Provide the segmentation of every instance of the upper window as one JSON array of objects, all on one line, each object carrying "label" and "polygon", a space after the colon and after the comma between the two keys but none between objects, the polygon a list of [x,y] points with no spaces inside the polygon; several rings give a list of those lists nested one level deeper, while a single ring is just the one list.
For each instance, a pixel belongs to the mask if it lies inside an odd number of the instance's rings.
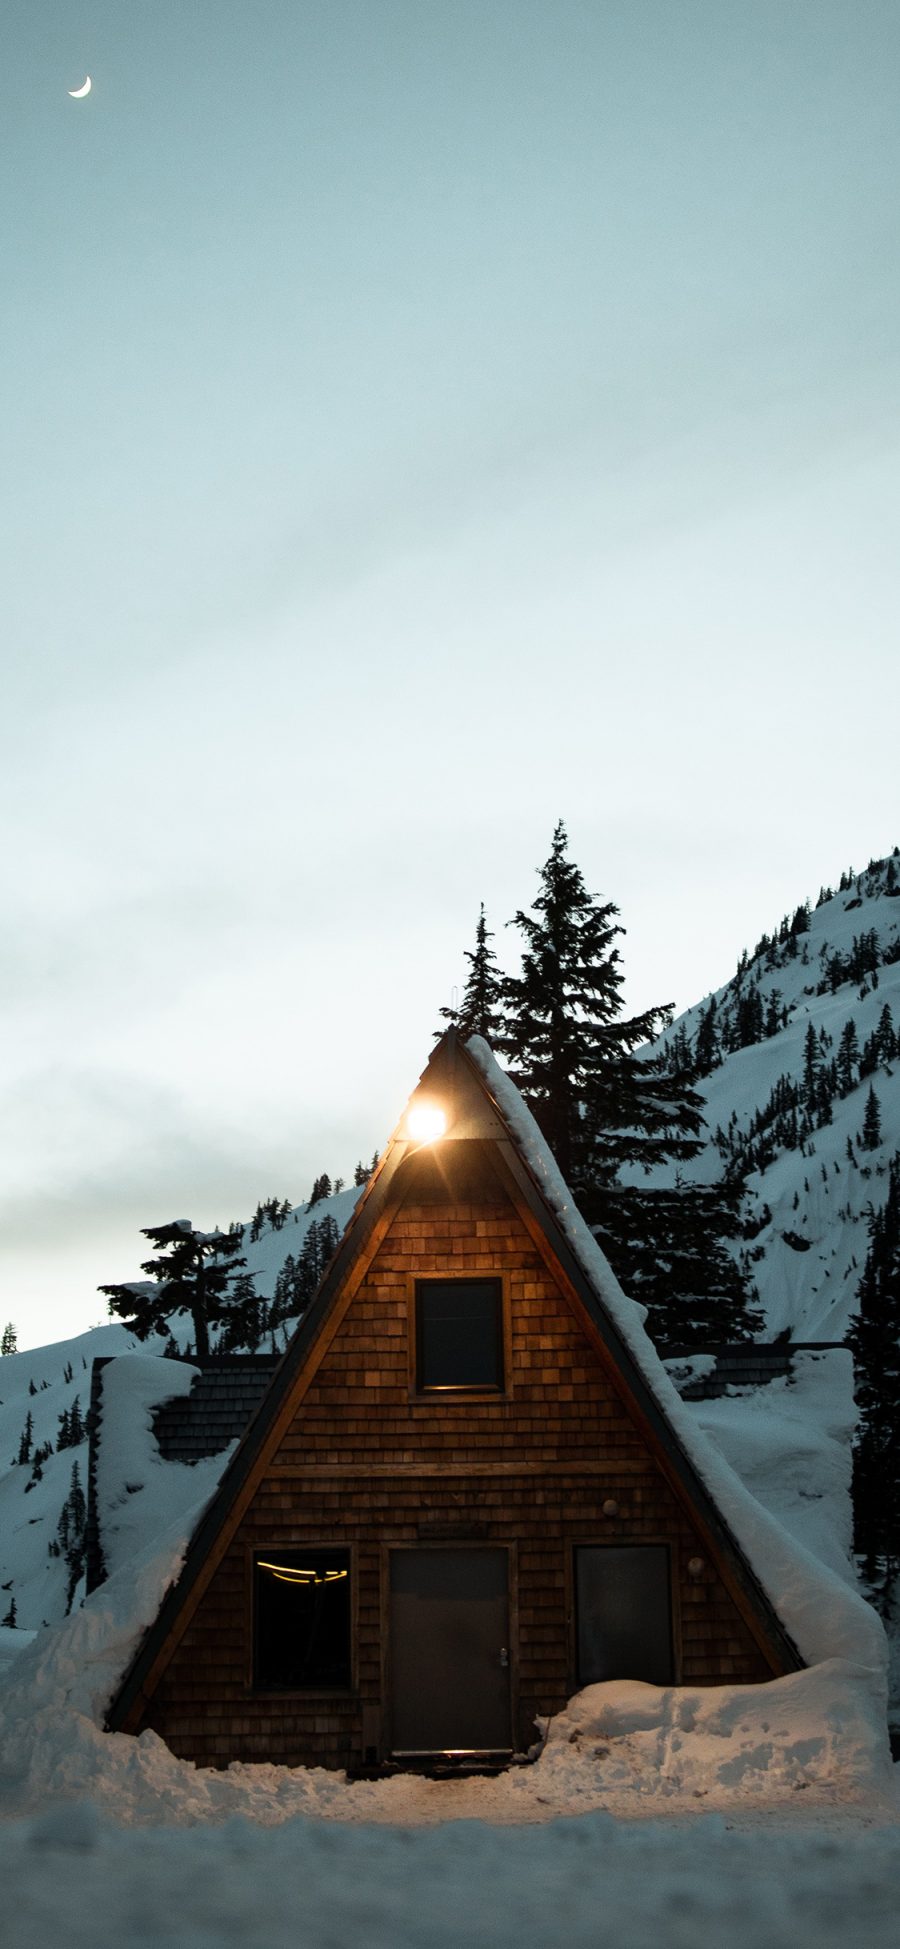
[{"label": "upper window", "polygon": [[348,1688],[351,1682],[351,1658],[350,1551],[275,1547],[257,1555],[254,1568],[254,1682],[258,1687],[275,1689]]},{"label": "upper window", "polygon": [[500,1392],[504,1387],[502,1311],[502,1283],[500,1278],[474,1279],[424,1279],[416,1282],[416,1378],[419,1391],[465,1389]]}]

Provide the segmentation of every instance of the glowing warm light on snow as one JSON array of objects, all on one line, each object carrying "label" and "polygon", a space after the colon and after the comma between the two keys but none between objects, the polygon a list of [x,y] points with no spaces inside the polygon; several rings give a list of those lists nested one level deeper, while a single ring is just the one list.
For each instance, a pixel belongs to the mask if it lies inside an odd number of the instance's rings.
[{"label": "glowing warm light on snow", "polygon": [[446,1114],[438,1103],[426,1099],[415,1104],[410,1110],[407,1120],[407,1132],[414,1142],[425,1144],[434,1142],[444,1134],[447,1124]]}]

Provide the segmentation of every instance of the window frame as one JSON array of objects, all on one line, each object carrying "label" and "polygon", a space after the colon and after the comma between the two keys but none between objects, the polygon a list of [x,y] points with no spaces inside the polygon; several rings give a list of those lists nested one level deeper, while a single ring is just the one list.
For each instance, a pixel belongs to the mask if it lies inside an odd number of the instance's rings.
[{"label": "window frame", "polygon": [[682,1684],[682,1639],[678,1566],[679,1552],[670,1535],[663,1534],[612,1536],[587,1533],[572,1538],[566,1554],[567,1604],[569,1623],[569,1646],[570,1680],[573,1692],[595,1681],[581,1678],[579,1654],[578,1573],[577,1557],[580,1550],[622,1550],[657,1548],[665,1550],[668,1570],[669,1629],[672,1677],[667,1683],[674,1685]]},{"label": "window frame", "polygon": [[[275,1542],[248,1546],[246,1553],[247,1585],[247,1691],[257,1698],[330,1698],[345,1700],[355,1695],[357,1690],[357,1578],[356,1553],[352,1544],[344,1540],[336,1541],[293,1537]],[[307,1551],[344,1558],[348,1563],[348,1675],[346,1683],[313,1683],[301,1685],[283,1685],[258,1677],[257,1629],[258,1625],[257,1576],[258,1561],[281,1552],[297,1554]]]},{"label": "window frame", "polygon": [[[407,1296],[410,1399],[417,1402],[496,1401],[508,1400],[512,1393],[512,1353],[507,1276],[499,1271],[479,1272],[466,1269],[457,1273],[453,1270],[409,1275]],[[498,1383],[476,1383],[423,1385],[420,1378],[421,1317],[419,1295],[424,1286],[449,1285],[492,1285],[496,1288],[497,1302],[496,1327],[500,1377]]]}]

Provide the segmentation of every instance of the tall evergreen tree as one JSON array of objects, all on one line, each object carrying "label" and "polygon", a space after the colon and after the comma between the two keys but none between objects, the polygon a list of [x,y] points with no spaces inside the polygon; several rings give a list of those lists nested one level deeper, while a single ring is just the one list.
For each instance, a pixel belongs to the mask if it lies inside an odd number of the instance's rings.
[{"label": "tall evergreen tree", "polygon": [[838,1045],[837,1068],[838,1087],[842,1097],[847,1096],[855,1086],[860,1058],[860,1051],[855,1020],[851,1015],[845,1022]]},{"label": "tall evergreen tree", "polygon": [[257,1293],[253,1274],[246,1272],[238,1274],[230,1288],[227,1312],[222,1320],[217,1352],[228,1353],[243,1348],[256,1351],[267,1329],[269,1301]]},{"label": "tall evergreen tree", "polygon": [[671,1006],[652,1007],[636,1017],[622,1019],[620,956],[614,942],[623,932],[614,903],[600,904],[587,893],[580,870],[567,856],[567,834],[562,821],[557,825],[532,914],[518,911],[513,920],[525,937],[521,974],[505,983],[506,1015],[499,1043],[573,1193],[615,1182],[625,1162],[648,1167],[663,1159],[684,1159],[696,1154],[702,1121],[699,1096],[672,1079],[662,1064],[639,1059],[634,1052],[671,1020]]},{"label": "tall evergreen tree", "polygon": [[477,1035],[492,1043],[500,1029],[504,984],[497,968],[496,956],[489,945],[494,936],[487,926],[484,905],[482,901],[476,926],[475,948],[464,952],[470,970],[459,1008],[441,1008],[441,1016],[453,1023],[464,1038]]},{"label": "tall evergreen tree", "polygon": [[0,1339],[0,1356],[14,1354],[17,1350],[17,1330],[13,1322],[7,1322],[3,1329]]},{"label": "tall evergreen tree", "polygon": [[739,1187],[701,1187],[680,1183],[673,1192],[622,1180],[623,1169],[650,1171],[657,1164],[688,1161],[701,1148],[701,1098],[669,1061],[637,1053],[671,1018],[671,1008],[659,1005],[627,1019],[622,1017],[618,908],[590,897],[578,867],[568,858],[565,826],[558,824],[532,913],[517,912],[514,923],[526,937],[520,975],[505,984],[507,1016],[497,1039],[583,1213],[598,1236],[627,1292],[648,1305],[656,1338],[675,1344],[748,1337],[759,1323],[743,1278],[723,1241],[736,1235]]},{"label": "tall evergreen tree", "polygon": [[198,1232],[185,1219],[143,1229],[142,1234],[156,1247],[156,1255],[142,1263],[142,1270],[152,1276],[153,1283],[134,1282],[98,1287],[108,1297],[110,1314],[123,1318],[141,1341],[165,1329],[172,1314],[190,1314],[194,1332],[194,1349],[198,1359],[210,1355],[210,1329],[223,1325],[227,1318],[231,1301],[231,1282],[237,1270],[246,1265],[246,1259],[239,1255],[242,1233]]},{"label": "tall evergreen tree", "polygon": [[862,1148],[868,1151],[877,1149],[881,1141],[881,1117],[880,1102],[872,1084],[870,1086],[865,1106],[861,1138]]},{"label": "tall evergreen tree", "polygon": [[717,1005],[715,996],[713,995],[702,1015],[698,1026],[694,1049],[694,1069],[696,1078],[703,1078],[721,1063],[721,1049],[716,1020]]},{"label": "tall evergreen tree", "polygon": [[856,1400],[861,1420],[854,1455],[853,1487],[855,1546],[864,1561],[865,1574],[882,1611],[888,1611],[893,1584],[900,1567],[900,1153],[895,1153],[889,1168],[888,1196],[882,1210],[870,1212],[868,1253],[858,1292],[858,1311],[851,1323],[847,1341],[854,1355]]},{"label": "tall evergreen tree", "polygon": [[821,1087],[820,1083],[821,1069],[821,1060],[820,1047],[813,1023],[809,1021],[804,1046],[803,1092],[805,1108],[811,1123],[820,1103]]}]

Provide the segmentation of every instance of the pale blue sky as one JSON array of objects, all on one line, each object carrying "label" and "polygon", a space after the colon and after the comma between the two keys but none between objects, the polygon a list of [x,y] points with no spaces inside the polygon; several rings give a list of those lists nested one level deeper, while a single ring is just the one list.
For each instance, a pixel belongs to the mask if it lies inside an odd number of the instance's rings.
[{"label": "pale blue sky", "polygon": [[367,0],[367,4],[11,3],[4,56],[0,186],[5,670],[2,751],[6,1139],[0,1175],[0,1312],[36,1343],[100,1317],[95,1285],[135,1273],[139,1225],[175,1215],[226,1223],[272,1192],[300,1199],[320,1169],[343,1174],[384,1139],[421,1067],[484,898],[504,956],[515,957],[502,923],[531,897],[559,815],[590,887],[622,908],[630,1002],[691,1002],[730,973],[739,952],[808,892],[896,842],[900,9],[894,0],[683,0]]}]

